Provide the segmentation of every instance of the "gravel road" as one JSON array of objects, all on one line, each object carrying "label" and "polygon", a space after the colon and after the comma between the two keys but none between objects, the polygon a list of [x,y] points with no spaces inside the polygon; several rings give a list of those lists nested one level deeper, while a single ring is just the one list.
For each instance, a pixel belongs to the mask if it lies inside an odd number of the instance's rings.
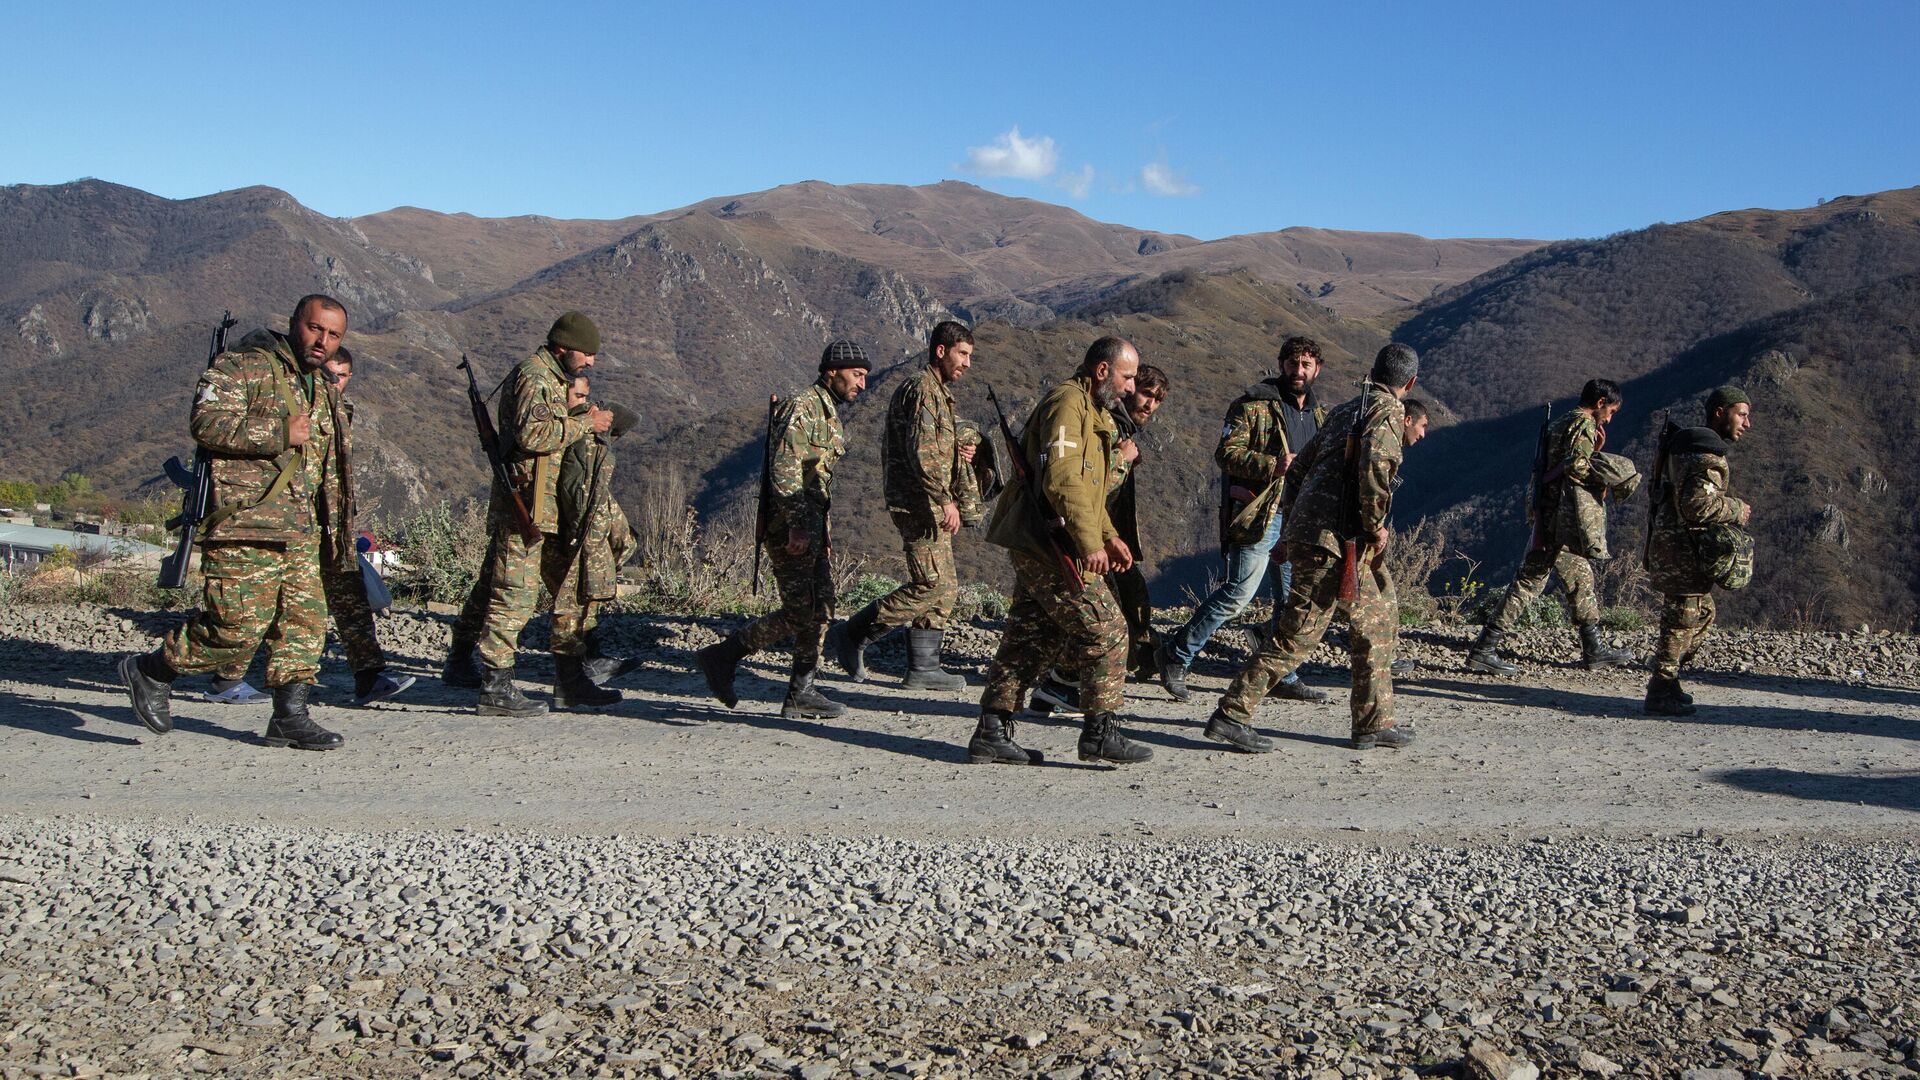
[{"label": "gravel road", "polygon": [[[1080,766],[1067,723],[1028,722],[1021,736],[1054,764],[1030,769],[968,767],[961,749],[975,706],[967,693],[912,702],[886,674],[869,685],[828,684],[856,709],[834,726],[780,720],[776,662],[749,664],[737,713],[697,699],[684,655],[727,627],[721,620],[619,618],[613,639],[649,657],[616,711],[519,721],[476,718],[429,678],[389,707],[350,709],[350,678],[330,656],[319,717],[350,740],[332,755],[272,750],[256,743],[265,711],[179,699],[177,730],[157,739],[134,722],[109,667],[171,618],[126,611],[9,608],[0,624],[0,1075],[747,1075],[1342,1076],[1467,1075],[1902,1075],[1920,1067],[1920,857],[1912,843],[1920,815],[1920,679],[1912,637],[1722,634],[1704,652],[1697,718],[1654,721],[1637,710],[1643,676],[1567,667],[1571,634],[1524,636],[1522,678],[1495,681],[1459,671],[1464,633],[1412,632],[1405,644],[1424,670],[1397,690],[1421,741],[1404,753],[1345,749],[1344,680],[1326,649],[1306,673],[1335,703],[1268,705],[1259,724],[1282,748],[1259,758],[1218,751],[1199,732],[1236,649],[1233,634],[1197,670],[1201,699],[1182,707],[1149,686],[1129,687],[1132,733],[1155,747],[1154,761],[1125,771]],[[446,641],[439,619],[401,614],[381,627],[400,667],[424,674]],[[981,664],[992,634],[969,627],[960,650]],[[536,687],[552,670],[530,652],[522,681]]]}]

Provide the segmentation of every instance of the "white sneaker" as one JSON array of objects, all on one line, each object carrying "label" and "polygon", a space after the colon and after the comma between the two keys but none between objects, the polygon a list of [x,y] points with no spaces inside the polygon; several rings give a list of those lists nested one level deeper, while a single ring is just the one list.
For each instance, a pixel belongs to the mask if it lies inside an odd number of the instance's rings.
[{"label": "white sneaker", "polygon": [[272,697],[257,690],[243,680],[223,692],[217,692],[210,689],[203,694],[207,701],[216,703],[249,705],[270,702]]}]

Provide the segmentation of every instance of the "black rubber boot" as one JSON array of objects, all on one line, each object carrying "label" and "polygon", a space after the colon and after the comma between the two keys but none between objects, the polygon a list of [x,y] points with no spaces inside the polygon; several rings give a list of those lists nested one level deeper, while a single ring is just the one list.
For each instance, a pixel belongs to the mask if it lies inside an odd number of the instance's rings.
[{"label": "black rubber boot", "polygon": [[845,706],[826,697],[815,685],[816,666],[809,666],[803,669],[796,663],[791,673],[788,690],[782,706],[781,714],[784,718],[816,720],[835,719],[844,716],[847,710]]},{"label": "black rubber boot", "polygon": [[1162,684],[1174,700],[1184,702],[1191,700],[1192,695],[1186,686],[1187,668],[1172,660],[1163,642],[1156,650],[1155,662]]},{"label": "black rubber boot", "polygon": [[1696,710],[1689,697],[1685,696],[1677,679],[1664,678],[1656,675],[1650,679],[1643,710],[1650,715],[1677,716],[1692,716]]},{"label": "black rubber boot", "polygon": [[1039,752],[1026,750],[1015,743],[1015,722],[1010,713],[996,710],[983,710],[975,731],[968,744],[969,762],[975,764],[1040,764],[1044,759]]},{"label": "black rubber boot", "polygon": [[544,715],[548,710],[547,704],[524,696],[514,682],[514,671],[512,667],[496,668],[483,666],[481,692],[478,699],[477,712],[481,716],[530,717]]},{"label": "black rubber boot", "polygon": [[1635,658],[1630,652],[1610,647],[1601,639],[1598,625],[1585,625],[1578,628],[1582,651],[1583,666],[1588,669],[1622,666],[1632,663]]},{"label": "black rubber boot", "polygon": [[909,647],[909,664],[903,687],[908,689],[925,690],[963,690],[967,685],[965,678],[958,674],[945,671],[941,665],[944,630],[911,628],[907,631]]},{"label": "black rubber boot", "polygon": [[297,683],[272,689],[273,712],[265,733],[265,744],[274,747],[291,747],[304,750],[324,751],[338,748],[344,744],[343,736],[322,727],[312,720],[308,710],[309,683]]},{"label": "black rubber boot", "polygon": [[703,648],[696,653],[695,659],[713,696],[731,710],[739,703],[734,685],[738,662],[747,654],[736,636],[730,636],[720,642]]},{"label": "black rubber boot", "polygon": [[869,675],[865,662],[865,648],[887,633],[891,628],[877,626],[878,604],[877,600],[859,610],[839,628],[839,635],[835,642],[835,658],[840,667],[856,681],[865,681]]},{"label": "black rubber boot", "polygon": [[1127,739],[1118,729],[1116,715],[1110,711],[1087,715],[1078,744],[1079,758],[1084,761],[1100,761],[1115,764],[1129,764],[1147,761],[1153,756],[1150,748]]},{"label": "black rubber boot", "polygon": [[1476,642],[1471,647],[1465,662],[1468,670],[1480,673],[1505,676],[1517,675],[1520,669],[1515,665],[1503,659],[1498,652],[1500,644],[1504,639],[1505,633],[1489,625],[1484,627]]},{"label": "black rubber boot", "polygon": [[588,651],[582,659],[582,666],[585,676],[596,685],[603,685],[638,668],[642,662],[641,657],[614,657],[605,655],[602,651],[597,633],[589,633],[588,638]]},{"label": "black rubber boot", "polygon": [[1412,744],[1415,737],[1412,728],[1404,726],[1396,726],[1371,732],[1360,733],[1353,736],[1351,743],[1352,748],[1356,750],[1370,750],[1375,748],[1400,749]]},{"label": "black rubber boot", "polygon": [[483,684],[483,669],[475,653],[476,643],[455,638],[451,644],[443,665],[441,677],[443,685],[453,688],[468,689],[480,689]]},{"label": "black rubber boot", "polygon": [[555,654],[554,659],[556,671],[552,697],[554,709],[599,709],[617,704],[622,698],[618,691],[601,687],[587,676],[582,658]]},{"label": "black rubber boot", "polygon": [[157,734],[167,734],[172,728],[170,709],[171,684],[177,675],[158,649],[148,655],[127,655],[118,662],[118,672],[128,691],[133,710],[147,728]]},{"label": "black rubber boot", "polygon": [[1271,738],[1259,734],[1251,725],[1243,724],[1233,720],[1222,712],[1215,710],[1204,729],[1207,737],[1224,742],[1245,753],[1265,753],[1274,750],[1274,744]]}]

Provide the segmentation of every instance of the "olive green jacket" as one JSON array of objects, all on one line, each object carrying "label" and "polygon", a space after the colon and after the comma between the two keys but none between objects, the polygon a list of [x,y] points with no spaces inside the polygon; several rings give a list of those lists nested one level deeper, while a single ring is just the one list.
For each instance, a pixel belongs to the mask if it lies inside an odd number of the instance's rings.
[{"label": "olive green jacket", "polygon": [[[314,533],[316,495],[345,453],[337,443],[341,429],[338,391],[323,378],[312,378],[310,400],[289,341],[277,332],[254,332],[237,349],[223,354],[200,376],[190,417],[192,438],[211,456],[214,486],[208,513],[214,520],[203,538],[210,543],[230,541],[281,544]],[[309,439],[301,449],[288,445],[288,423],[296,411],[305,412],[310,422]],[[284,469],[289,478],[275,486]],[[340,510],[351,515],[350,502]]]},{"label": "olive green jacket", "polygon": [[[1118,434],[1110,413],[1095,403],[1089,377],[1078,376],[1052,388],[1037,405],[1021,435],[1022,452],[1038,479],[1039,489],[1052,513],[1064,518],[1069,556],[1085,559],[1117,534],[1110,517],[1106,499],[1111,486],[1110,467]],[[1045,559],[1052,557],[1045,523],[1017,476],[1001,493],[988,526],[988,542]]]}]

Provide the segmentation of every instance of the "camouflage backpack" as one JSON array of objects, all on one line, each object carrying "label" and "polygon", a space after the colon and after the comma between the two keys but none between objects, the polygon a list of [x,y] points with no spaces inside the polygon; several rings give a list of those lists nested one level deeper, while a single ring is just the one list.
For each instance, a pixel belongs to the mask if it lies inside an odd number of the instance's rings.
[{"label": "camouflage backpack", "polygon": [[1738,590],[1747,586],[1752,579],[1754,567],[1754,540],[1750,534],[1731,524],[1711,526],[1694,531],[1694,539],[1699,565],[1717,585],[1724,589]]}]

